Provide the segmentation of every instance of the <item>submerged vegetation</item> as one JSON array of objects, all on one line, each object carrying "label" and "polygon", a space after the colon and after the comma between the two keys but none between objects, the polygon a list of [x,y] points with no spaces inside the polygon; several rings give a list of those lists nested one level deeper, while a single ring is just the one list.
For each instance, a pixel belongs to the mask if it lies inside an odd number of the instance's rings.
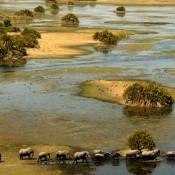
[{"label": "submerged vegetation", "polygon": [[147,85],[143,85],[138,83],[135,83],[127,88],[124,92],[123,97],[126,103],[126,104],[142,106],[149,107],[171,107],[173,103],[173,98],[164,90],[157,85],[152,83],[151,83]]},{"label": "submerged vegetation", "polygon": [[92,36],[94,40],[100,41],[101,42],[105,44],[107,44],[116,45],[120,39],[121,40],[124,36],[125,37],[127,36],[123,33],[121,33],[117,35],[115,35],[111,32],[107,30],[105,30],[101,32],[94,32],[96,33]]},{"label": "submerged vegetation", "polygon": [[137,150],[146,149],[150,149],[150,150],[154,148],[155,148],[155,144],[153,140],[152,135],[145,130],[137,130],[137,131],[129,136],[127,140],[128,146],[132,149],[139,149]]},{"label": "submerged vegetation", "polygon": [[71,13],[67,14],[61,18],[61,21],[64,23],[75,24],[79,24],[79,20],[77,16]]}]

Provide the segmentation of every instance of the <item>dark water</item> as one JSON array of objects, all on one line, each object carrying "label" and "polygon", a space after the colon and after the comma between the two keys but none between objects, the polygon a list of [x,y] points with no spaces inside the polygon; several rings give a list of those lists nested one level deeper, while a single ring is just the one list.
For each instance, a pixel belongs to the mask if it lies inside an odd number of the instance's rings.
[{"label": "dark water", "polygon": [[[35,117],[31,115],[37,113],[48,113],[52,119],[52,114],[67,116],[71,118],[72,122],[80,122],[72,132],[66,142],[62,141],[61,144],[85,147],[89,149],[96,148],[100,145],[102,149],[111,150],[121,148],[125,148],[125,138],[129,134],[137,129],[146,129],[152,132],[158,147],[164,151],[175,150],[175,111],[173,106],[172,110],[163,111],[138,111],[130,109],[118,104],[114,104],[86,98],[77,95],[81,90],[78,84],[87,80],[100,79],[121,80],[126,79],[138,79],[155,81],[167,86],[175,87],[175,63],[173,54],[156,54],[161,51],[174,50],[175,41],[172,37],[153,42],[154,47],[150,50],[130,52],[120,50],[116,47],[111,49],[107,55],[90,47],[86,48],[93,51],[91,55],[77,57],[69,60],[60,60],[56,59],[46,60],[30,60],[26,66],[22,68],[14,68],[8,69],[4,68],[0,68],[0,93],[0,117],[4,118],[4,112],[9,114],[11,110],[16,109],[23,111],[28,111],[28,118],[22,120],[29,120],[36,121]],[[55,26],[60,27],[59,20],[63,15],[71,11],[79,16],[81,22],[79,27],[110,28],[135,30],[152,32],[146,35],[135,35],[126,40],[121,41],[118,45],[126,46],[130,44],[141,43],[146,39],[158,38],[168,36],[175,36],[174,24],[175,14],[175,7],[138,7],[130,6],[126,8],[128,12],[122,17],[117,16],[113,11],[116,7],[113,5],[96,5],[76,6],[71,9],[64,5],[60,5],[60,10],[58,14],[53,15],[43,1],[36,1],[32,0],[28,1],[4,1],[0,0],[0,9],[4,9],[14,11],[25,8],[32,9],[38,5],[44,5],[47,9],[45,15],[36,17],[31,22],[26,25],[31,26]],[[99,166],[92,165],[83,167],[66,167],[65,174],[75,174],[104,175],[108,174],[112,175],[120,174],[124,175],[133,174],[138,175],[151,174],[155,175],[174,174],[174,169],[175,161],[169,162],[164,158],[160,163],[146,163],[142,164],[134,163],[127,163],[123,160],[116,164],[109,163]],[[123,21],[146,22],[168,22],[169,24],[163,25],[147,26],[136,24],[107,24],[106,21]],[[93,67],[110,68],[124,68],[119,71],[113,72],[108,71],[100,72],[71,72],[70,67],[75,69],[82,68],[86,70]],[[54,134],[48,140],[49,143],[54,143],[57,138]],[[58,127],[57,130],[57,135],[62,134]],[[37,116],[39,122],[41,116]],[[147,42],[148,45],[153,43]],[[65,168],[63,167],[54,167],[57,168]],[[80,139],[82,141],[77,144]],[[68,172],[69,168],[72,171]],[[54,123],[51,124],[55,127]]]}]

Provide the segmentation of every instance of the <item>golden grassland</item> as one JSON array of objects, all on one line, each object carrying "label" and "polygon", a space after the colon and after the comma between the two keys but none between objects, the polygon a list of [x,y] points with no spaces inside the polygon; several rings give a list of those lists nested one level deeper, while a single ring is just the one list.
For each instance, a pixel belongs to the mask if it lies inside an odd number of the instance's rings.
[{"label": "golden grassland", "polygon": [[[98,80],[93,80],[95,81],[90,81],[82,83],[82,91],[80,94],[81,96],[93,98],[101,100],[110,102],[114,102],[119,103],[125,105],[129,105],[125,103],[125,101],[122,96],[126,88],[135,83],[148,84],[148,82],[142,81],[116,81]],[[164,89],[170,94],[172,95],[173,99],[175,99],[175,89],[173,88],[160,86]]]}]

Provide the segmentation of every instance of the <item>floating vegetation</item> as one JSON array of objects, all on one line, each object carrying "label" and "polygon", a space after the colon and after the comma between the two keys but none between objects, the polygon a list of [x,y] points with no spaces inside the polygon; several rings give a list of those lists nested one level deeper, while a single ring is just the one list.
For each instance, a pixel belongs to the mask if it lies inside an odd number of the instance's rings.
[{"label": "floating vegetation", "polygon": [[68,1],[67,5],[70,6],[74,6],[74,2],[72,1]]},{"label": "floating vegetation", "polygon": [[152,135],[145,130],[136,130],[138,131],[134,131],[136,132],[132,134],[128,137],[127,142],[128,146],[132,149],[139,149],[137,150],[146,149],[150,149],[150,150],[154,148],[155,148],[155,144],[153,140]]},{"label": "floating vegetation", "polygon": [[127,88],[124,92],[123,95],[124,101],[125,99],[126,104],[133,105],[148,107],[171,107],[173,103],[173,98],[163,89],[158,86],[158,85],[151,83],[147,85],[143,85],[138,83],[135,83]]},{"label": "floating vegetation", "polygon": [[49,7],[53,10],[59,10],[59,6],[57,4],[53,4]]},{"label": "floating vegetation", "polygon": [[126,11],[125,7],[124,6],[120,6],[116,8],[117,13],[125,13]]}]

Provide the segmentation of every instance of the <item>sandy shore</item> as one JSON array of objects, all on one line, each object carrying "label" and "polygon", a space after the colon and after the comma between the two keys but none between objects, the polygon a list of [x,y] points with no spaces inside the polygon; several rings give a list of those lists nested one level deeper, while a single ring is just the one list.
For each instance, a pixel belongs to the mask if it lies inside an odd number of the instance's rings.
[{"label": "sandy shore", "polygon": [[[139,81],[115,81],[99,80],[95,80],[93,81],[82,83],[83,91],[81,94],[82,96],[94,98],[105,101],[112,102],[116,102],[125,105],[129,105],[125,103],[125,101],[122,96],[126,88],[135,83],[147,84],[149,82]],[[164,87],[160,86],[164,89],[170,94],[172,95],[173,99],[175,99],[175,89],[167,87]]]},{"label": "sandy shore", "polygon": [[175,1],[173,0],[97,0],[97,3],[110,3],[114,4],[129,5],[175,5]]},{"label": "sandy shore", "polygon": [[[92,39],[92,35],[97,31],[101,31],[102,30],[92,29],[87,29],[85,30],[81,29],[83,30],[70,31],[60,32],[56,32],[42,33],[41,35],[41,39],[39,39],[39,42],[40,48],[30,49],[27,50],[28,55],[27,58],[67,58],[79,55],[88,54],[90,51],[85,50],[81,49],[81,46],[85,46],[92,45],[90,46],[96,45],[100,42],[95,41]],[[112,32],[116,34],[125,32],[121,30],[112,30]],[[128,31],[124,33],[128,34]]]}]

